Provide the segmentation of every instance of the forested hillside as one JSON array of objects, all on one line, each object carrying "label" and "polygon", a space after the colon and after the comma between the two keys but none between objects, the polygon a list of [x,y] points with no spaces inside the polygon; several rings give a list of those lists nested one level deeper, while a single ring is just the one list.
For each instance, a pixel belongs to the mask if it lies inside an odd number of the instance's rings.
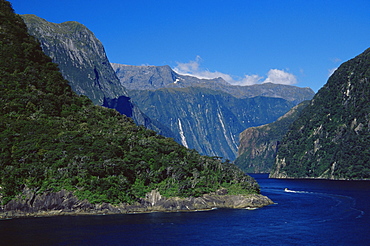
[{"label": "forested hillside", "polygon": [[176,143],[171,139],[160,136],[154,132],[134,124],[131,119],[113,110],[94,105],[87,97],[76,95],[61,74],[56,66],[42,51],[38,42],[32,37],[28,35],[26,26],[20,16],[15,14],[9,2],[0,0],[0,150],[0,200],[4,205],[25,188],[33,189],[40,193],[44,191],[57,191],[63,189],[73,191],[81,199],[87,198],[92,203],[108,202],[113,204],[121,202],[132,202],[155,188],[164,196],[196,196],[225,187],[231,193],[258,193],[259,189],[257,183],[235,166],[227,162],[222,162],[217,158],[205,157]]},{"label": "forested hillside", "polygon": [[275,164],[271,177],[283,178],[287,177],[302,178],[302,177],[338,179],[370,179],[370,49],[366,49],[363,53],[341,65],[318,92],[296,121],[291,126],[279,147]]}]

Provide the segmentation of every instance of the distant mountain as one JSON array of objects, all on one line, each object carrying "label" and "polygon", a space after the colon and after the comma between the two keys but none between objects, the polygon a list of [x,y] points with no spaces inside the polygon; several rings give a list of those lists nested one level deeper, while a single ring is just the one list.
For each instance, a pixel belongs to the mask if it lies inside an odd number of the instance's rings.
[{"label": "distant mountain", "polygon": [[275,164],[269,177],[276,178],[315,178],[338,179],[370,179],[370,48],[363,53],[341,65],[318,92],[291,127],[279,146]]},{"label": "distant mountain", "polygon": [[239,135],[240,142],[238,150],[238,156],[234,163],[244,171],[248,173],[270,173],[272,167],[275,161],[278,145],[279,143],[287,132],[290,126],[300,113],[309,103],[309,101],[305,101],[294,107],[288,112],[272,123],[260,126],[247,128]]},{"label": "distant mountain", "polygon": [[221,78],[209,79],[201,79],[191,76],[187,76],[178,74],[172,70],[169,66],[140,66],[124,65],[115,63],[111,63],[114,70],[122,84],[129,90],[153,90],[165,88],[175,88],[194,87],[198,86],[201,87],[205,87],[213,89],[219,89],[219,85],[231,85]]},{"label": "distant mountain", "polygon": [[223,157],[231,160],[235,160],[239,143],[239,134],[248,127],[257,126],[272,122],[284,114],[292,107],[303,100],[308,100],[312,98],[314,93],[311,89],[292,86],[273,84],[269,83],[250,86],[233,86],[221,78],[209,79],[201,79],[194,77],[177,74],[168,66],[136,66],[116,64],[111,64],[121,82],[127,89],[132,100],[150,117],[169,127],[183,145],[196,150],[206,155]]},{"label": "distant mountain", "polygon": [[168,137],[176,138],[176,135],[171,132],[169,128],[143,114],[139,108],[129,98],[125,88],[121,84],[115,73],[110,65],[103,46],[93,33],[83,25],[77,22],[70,21],[59,24],[52,23],[45,20],[34,15],[21,15],[26,24],[29,33],[38,39],[44,52],[52,58],[53,62],[57,63],[61,71],[64,78],[69,81],[69,84],[76,93],[87,96],[97,105],[102,105],[106,103],[105,99],[121,97],[119,109],[125,109],[124,111],[118,110],[121,113],[133,118],[135,122]]},{"label": "distant mountain", "polygon": [[140,90],[130,91],[130,95],[141,109],[151,118],[156,119],[161,123],[167,125],[173,132],[178,134],[182,144],[187,147],[195,149],[201,153],[211,156],[218,156],[235,161],[239,140],[239,133],[248,127],[260,125],[275,121],[279,117],[287,112],[295,104],[281,98],[261,97],[247,98],[241,99],[224,92],[198,87],[188,87],[186,88],[166,88],[153,91],[145,90]]},{"label": "distant mountain", "polygon": [[209,79],[201,79],[191,76],[180,75],[175,72],[168,66],[138,66],[124,65],[112,63],[112,66],[117,75],[122,85],[129,90],[153,90],[167,88],[203,87],[228,93],[237,98],[250,98],[258,96],[281,98],[297,104],[305,100],[311,100],[315,93],[309,88],[302,88],[294,86],[268,83],[245,86],[238,86],[230,84],[221,78]]}]

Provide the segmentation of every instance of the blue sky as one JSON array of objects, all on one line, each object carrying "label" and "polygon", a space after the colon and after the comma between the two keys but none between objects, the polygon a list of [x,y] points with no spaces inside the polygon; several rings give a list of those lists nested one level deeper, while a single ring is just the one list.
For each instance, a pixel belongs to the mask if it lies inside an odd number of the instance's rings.
[{"label": "blue sky", "polygon": [[309,87],[316,91],[325,84],[330,73],[342,63],[354,57],[370,47],[370,0],[338,0],[334,1],[296,0],[275,1],[271,0],[185,0],[112,0],[108,1],[94,0],[65,0],[61,1],[39,0],[10,0],[17,14],[34,14],[51,22],[78,21],[90,29],[104,45],[108,57],[111,62],[131,65],[169,65],[178,72],[206,78],[221,76],[233,84],[248,84],[268,82],[291,84],[301,87]]}]

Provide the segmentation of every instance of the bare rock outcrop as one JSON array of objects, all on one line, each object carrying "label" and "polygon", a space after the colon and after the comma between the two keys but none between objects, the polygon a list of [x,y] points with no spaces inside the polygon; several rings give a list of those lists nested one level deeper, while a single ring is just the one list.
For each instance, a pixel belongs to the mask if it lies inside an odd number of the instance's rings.
[{"label": "bare rock outcrop", "polygon": [[142,198],[137,202],[133,204],[123,204],[114,205],[106,203],[98,204],[92,204],[86,200],[80,200],[70,191],[63,190],[56,192],[46,192],[38,193],[38,191],[25,188],[22,193],[5,205],[0,207],[0,218],[28,217],[33,216],[77,215],[137,213],[158,212],[192,211],[203,210],[207,210],[217,208],[232,208],[236,209],[245,208],[257,208],[273,204],[273,202],[268,198],[259,194],[241,195],[228,195],[226,189],[221,189],[216,192],[204,195],[200,197],[189,197],[185,198],[173,197],[168,198],[164,197],[156,190],[147,193],[145,198]]}]

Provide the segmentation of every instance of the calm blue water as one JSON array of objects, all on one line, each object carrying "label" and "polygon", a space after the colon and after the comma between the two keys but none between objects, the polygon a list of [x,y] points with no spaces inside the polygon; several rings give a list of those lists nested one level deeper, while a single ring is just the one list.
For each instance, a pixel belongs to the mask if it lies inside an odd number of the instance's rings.
[{"label": "calm blue water", "polygon": [[[268,179],[266,175],[253,175],[260,184],[262,193],[270,197],[276,204],[255,210],[246,210],[220,209],[202,212],[162,213],[98,216],[86,216],[16,219],[0,221],[0,245],[370,245],[370,181],[335,181],[313,180],[288,180]],[[284,192],[286,186],[291,192]]]}]

